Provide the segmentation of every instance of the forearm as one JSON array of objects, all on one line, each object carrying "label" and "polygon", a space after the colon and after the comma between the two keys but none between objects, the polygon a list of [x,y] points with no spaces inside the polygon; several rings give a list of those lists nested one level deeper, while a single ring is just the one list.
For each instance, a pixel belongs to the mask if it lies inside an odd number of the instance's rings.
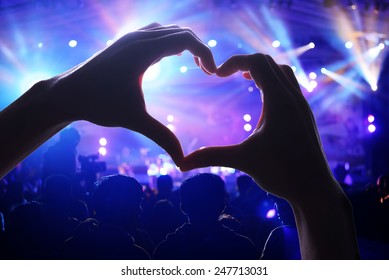
[{"label": "forearm", "polygon": [[7,174],[10,170],[43,143],[68,124],[63,118],[63,108],[58,103],[52,93],[53,81],[44,81],[36,84],[29,90],[0,113],[0,129],[1,133],[0,142],[0,178]]},{"label": "forearm", "polygon": [[291,202],[295,215],[299,236],[302,259],[358,259],[359,255],[351,204],[335,180],[326,185],[325,192],[309,198],[305,198],[300,202]]}]

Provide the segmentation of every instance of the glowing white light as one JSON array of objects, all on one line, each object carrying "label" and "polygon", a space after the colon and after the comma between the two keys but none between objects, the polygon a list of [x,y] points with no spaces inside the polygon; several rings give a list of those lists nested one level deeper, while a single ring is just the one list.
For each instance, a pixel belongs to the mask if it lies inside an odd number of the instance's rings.
[{"label": "glowing white light", "polygon": [[350,49],[353,47],[353,43],[351,41],[347,41],[345,44],[345,48]]},{"label": "glowing white light", "polygon": [[73,48],[77,46],[78,42],[75,40],[70,40],[68,44],[70,48],[71,47]]},{"label": "glowing white light", "polygon": [[346,162],[344,166],[344,167],[346,171],[350,170],[350,166],[349,162]]},{"label": "glowing white light", "polygon": [[275,209],[271,209],[267,212],[266,217],[266,218],[270,219],[275,217],[276,215],[276,211]]},{"label": "glowing white light", "polygon": [[281,47],[279,46],[281,45],[280,41],[276,40],[272,42],[272,46],[275,48]]},{"label": "glowing white light", "polygon": [[252,130],[252,126],[251,125],[247,123],[247,124],[244,125],[244,130],[248,132]]},{"label": "glowing white light", "polygon": [[217,41],[213,39],[212,39],[208,41],[208,46],[211,47],[215,47],[217,45]]},{"label": "glowing white light", "polygon": [[99,149],[99,153],[101,156],[105,156],[107,153],[107,151],[105,147],[100,147]]},{"label": "glowing white light", "polygon": [[36,73],[29,73],[29,75],[23,79],[20,85],[20,92],[23,93],[30,89],[33,85],[42,80],[45,80],[53,76],[53,75],[46,73],[42,73],[38,72]]},{"label": "glowing white light", "polygon": [[375,132],[376,130],[376,126],[374,124],[370,124],[368,127],[368,131],[371,133]]},{"label": "glowing white light", "polygon": [[243,119],[247,122],[251,121],[251,119],[252,119],[250,114],[245,114],[243,117]]},{"label": "glowing white light", "polygon": [[167,121],[170,123],[174,121],[174,116],[170,114],[167,116]]},{"label": "glowing white light", "polygon": [[311,49],[315,48],[315,45],[312,41],[311,43],[310,41],[309,46]]},{"label": "glowing white light", "polygon": [[370,114],[369,116],[368,114],[368,121],[369,123],[373,123],[375,121],[375,117],[374,116]]},{"label": "glowing white light", "polygon": [[107,40],[106,45],[108,46],[112,44],[113,42],[113,40]]},{"label": "glowing white light", "polygon": [[322,69],[321,67],[321,73],[326,74],[328,70],[327,69],[323,67]]},{"label": "glowing white light", "polygon": [[311,88],[313,89],[316,88],[318,84],[317,83],[317,82],[313,80],[309,82],[310,89]]},{"label": "glowing white light", "polygon": [[175,132],[176,129],[174,125],[170,124],[165,125],[168,127],[166,128],[168,128],[173,132]]},{"label": "glowing white light", "polygon": [[251,85],[249,88],[248,86],[248,91],[251,92],[255,91],[254,90],[254,89]]},{"label": "glowing white light", "polygon": [[371,89],[374,91],[377,91],[378,90],[378,86],[376,84],[372,84],[374,85],[371,85]]},{"label": "glowing white light", "polygon": [[309,75],[310,79],[314,80],[315,79],[317,78],[317,74],[314,72],[310,72]]},{"label": "glowing white light", "polygon": [[291,66],[291,69],[294,71],[292,72],[296,72],[297,68],[295,66]]},{"label": "glowing white light", "polygon": [[159,63],[155,63],[157,64],[154,64],[147,69],[143,76],[143,81],[147,82],[152,81],[153,81],[158,78],[161,72],[161,67]]},{"label": "glowing white light", "polygon": [[42,48],[43,47],[43,43],[41,42],[39,43],[38,44],[38,48]]},{"label": "glowing white light", "polygon": [[230,174],[234,174],[236,170],[234,168],[224,167],[220,167],[221,172]]},{"label": "glowing white light", "polygon": [[99,139],[99,144],[102,146],[106,146],[107,144],[107,139],[103,137]]},{"label": "glowing white light", "polygon": [[185,66],[181,66],[180,68],[180,72],[183,73],[187,72],[188,68]]},{"label": "glowing white light", "polygon": [[380,43],[378,46],[380,50],[383,50],[385,48],[385,44],[384,43]]},{"label": "glowing white light", "polygon": [[219,172],[219,170],[220,168],[216,166],[212,166],[211,168],[210,166],[210,172],[213,174],[218,174]]}]

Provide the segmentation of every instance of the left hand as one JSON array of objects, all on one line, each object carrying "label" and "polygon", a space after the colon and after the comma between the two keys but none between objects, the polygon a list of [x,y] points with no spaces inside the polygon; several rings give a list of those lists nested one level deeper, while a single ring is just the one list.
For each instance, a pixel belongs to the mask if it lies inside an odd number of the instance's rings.
[{"label": "left hand", "polygon": [[141,85],[143,75],[148,67],[165,57],[182,53],[183,51],[188,50],[194,55],[196,61],[207,74],[216,72],[216,66],[210,49],[188,28],[183,28],[173,25],[165,26],[155,23],[124,36],[105,49],[88,60],[68,71],[51,79],[51,87],[55,95],[54,103],[62,104],[61,119],[65,123],[80,120],[86,120],[98,125],[113,127],[121,127],[136,131],[151,139],[167,151],[178,166],[183,158],[182,148],[176,136],[165,126],[148,114]]}]

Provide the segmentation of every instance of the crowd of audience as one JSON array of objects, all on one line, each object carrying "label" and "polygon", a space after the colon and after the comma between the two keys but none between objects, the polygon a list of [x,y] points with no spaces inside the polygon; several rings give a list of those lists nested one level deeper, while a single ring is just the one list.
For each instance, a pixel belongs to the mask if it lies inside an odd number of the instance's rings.
[{"label": "crowd of audience", "polygon": [[[102,177],[90,188],[81,188],[76,182],[77,174],[71,179],[64,175],[49,175],[42,185],[33,185],[20,170],[22,164],[1,180],[0,205],[0,258],[5,259],[301,259],[297,230],[292,210],[288,202],[265,192],[248,175],[242,174],[235,179],[237,197],[227,193],[225,183],[220,176],[208,173],[198,174],[188,178],[176,188],[170,175],[158,176],[155,189],[142,185],[134,178],[122,175],[114,175]],[[379,244],[389,244],[388,225],[388,176],[381,176],[376,184],[369,185],[363,192],[349,192],[349,197],[353,205],[358,238]],[[368,252],[361,251],[362,257],[371,258],[386,258],[385,253],[369,248]],[[86,193],[92,189],[92,193]]]}]

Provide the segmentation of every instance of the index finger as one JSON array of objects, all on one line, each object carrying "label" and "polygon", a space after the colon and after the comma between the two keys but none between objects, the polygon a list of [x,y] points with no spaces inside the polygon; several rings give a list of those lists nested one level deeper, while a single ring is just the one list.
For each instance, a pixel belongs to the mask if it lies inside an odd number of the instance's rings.
[{"label": "index finger", "polygon": [[187,50],[200,59],[201,65],[205,68],[207,72],[211,73],[215,73],[216,69],[217,68],[211,51],[207,45],[205,44],[193,34],[189,31],[184,29],[183,31],[174,33],[142,41],[149,43],[147,46],[149,50],[149,54],[159,59],[163,57],[168,56],[175,55]]}]

